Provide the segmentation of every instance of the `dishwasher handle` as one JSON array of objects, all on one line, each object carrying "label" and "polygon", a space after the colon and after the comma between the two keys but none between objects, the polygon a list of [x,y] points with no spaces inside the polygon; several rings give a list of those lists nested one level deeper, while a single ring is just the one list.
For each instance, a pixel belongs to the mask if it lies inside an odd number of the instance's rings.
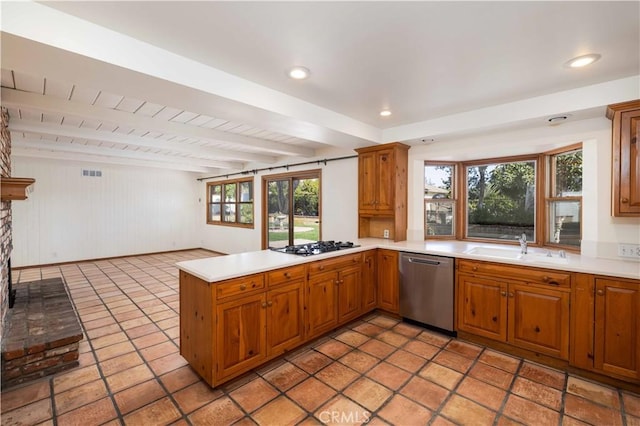
[{"label": "dishwasher handle", "polygon": [[441,262],[440,261],[436,261],[412,257],[407,258],[410,263],[417,263],[436,266],[441,264]]}]

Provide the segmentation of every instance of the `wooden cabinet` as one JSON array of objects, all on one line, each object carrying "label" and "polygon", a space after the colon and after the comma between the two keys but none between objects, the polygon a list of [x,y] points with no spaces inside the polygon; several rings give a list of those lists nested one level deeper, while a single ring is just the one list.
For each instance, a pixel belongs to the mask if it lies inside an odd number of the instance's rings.
[{"label": "wooden cabinet", "polygon": [[377,257],[378,280],[378,304],[379,308],[392,313],[399,313],[399,289],[398,252],[393,250],[379,249]]},{"label": "wooden cabinet", "polygon": [[635,379],[640,379],[640,283],[630,281],[599,278],[595,280],[595,335],[594,366],[597,370]]},{"label": "wooden cabinet", "polygon": [[361,296],[362,271],[360,266],[348,268],[339,272],[337,278],[338,288],[337,297],[338,319],[338,323],[344,323],[353,319],[360,315],[362,303]]},{"label": "wooden cabinet", "polygon": [[640,100],[611,105],[607,109],[607,117],[612,120],[612,210],[613,216],[640,216],[640,150],[638,146],[640,137]]},{"label": "wooden cabinet", "polygon": [[307,285],[307,297],[306,301],[307,315],[306,323],[307,327],[306,335],[309,337],[314,337],[332,329],[337,325],[338,321],[336,305],[336,288],[337,272],[328,272],[310,276]]},{"label": "wooden cabinet", "polygon": [[304,340],[304,318],[303,314],[304,300],[304,279],[299,279],[290,283],[278,285],[277,287],[268,291],[266,299],[266,311],[267,345],[268,355],[272,356],[281,354],[299,345]]},{"label": "wooden cabinet", "polygon": [[365,312],[375,309],[377,306],[377,271],[376,250],[371,250],[363,253],[362,282],[362,310]]},{"label": "wooden cabinet", "polygon": [[457,291],[457,326],[459,330],[500,341],[529,350],[567,360],[569,356],[570,292],[570,274],[533,268],[526,268],[481,262],[458,260]]},{"label": "wooden cabinet", "polygon": [[398,241],[406,240],[407,216],[407,184],[408,152],[409,146],[399,143],[381,145],[358,149],[358,183],[359,237],[384,237],[385,229],[389,234],[388,238]]}]

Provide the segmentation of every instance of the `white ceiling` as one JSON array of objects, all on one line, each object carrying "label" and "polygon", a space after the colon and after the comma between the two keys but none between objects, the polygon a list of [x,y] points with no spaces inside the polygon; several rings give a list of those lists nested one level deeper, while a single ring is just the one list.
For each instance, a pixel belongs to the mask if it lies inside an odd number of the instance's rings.
[{"label": "white ceiling", "polygon": [[[167,2],[2,2],[2,105],[8,107],[15,155],[20,155],[154,165],[208,173],[286,162],[304,161],[325,152],[399,140],[411,143],[422,138],[449,139],[465,133],[545,124],[549,115],[570,114],[573,121],[603,114],[605,104],[640,98],[640,2]],[[584,69],[570,69],[562,66],[568,59],[586,53],[600,53],[603,59]],[[295,64],[311,68],[311,79],[293,82],[284,71]],[[387,107],[394,113],[385,119],[377,114]]]}]

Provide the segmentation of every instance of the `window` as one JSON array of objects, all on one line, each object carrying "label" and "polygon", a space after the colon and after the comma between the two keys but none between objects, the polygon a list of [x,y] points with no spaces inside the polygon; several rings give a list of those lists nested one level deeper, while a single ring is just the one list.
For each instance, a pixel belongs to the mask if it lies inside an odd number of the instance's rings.
[{"label": "window", "polygon": [[555,153],[551,153],[547,156],[548,168],[548,182],[546,203],[547,207],[545,236],[547,244],[579,248],[581,240],[582,180],[582,151],[581,146],[574,146]]},{"label": "window", "polygon": [[254,217],[253,202],[253,178],[248,179],[235,180],[207,183],[207,224],[228,225],[253,228]]},{"label": "window", "polygon": [[467,190],[466,195],[466,238],[492,239],[513,241],[515,237],[523,233],[527,235],[528,241],[535,242],[536,195],[536,176],[537,162],[535,158],[515,161],[495,161],[464,165]]},{"label": "window", "polygon": [[425,179],[424,200],[425,238],[433,236],[455,238],[456,207],[455,186],[456,166],[452,164],[435,163],[425,163]]}]

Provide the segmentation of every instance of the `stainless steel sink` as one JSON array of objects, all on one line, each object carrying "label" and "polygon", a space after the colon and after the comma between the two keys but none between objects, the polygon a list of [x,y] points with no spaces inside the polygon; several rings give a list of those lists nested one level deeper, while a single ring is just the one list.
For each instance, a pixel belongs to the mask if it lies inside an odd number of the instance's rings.
[{"label": "stainless steel sink", "polygon": [[482,246],[478,247],[475,247],[464,252],[468,254],[499,259],[520,260],[524,262],[532,263],[568,264],[568,258],[563,258],[558,255],[554,256],[550,252],[548,253],[531,252],[523,255],[519,249],[515,249]]}]

